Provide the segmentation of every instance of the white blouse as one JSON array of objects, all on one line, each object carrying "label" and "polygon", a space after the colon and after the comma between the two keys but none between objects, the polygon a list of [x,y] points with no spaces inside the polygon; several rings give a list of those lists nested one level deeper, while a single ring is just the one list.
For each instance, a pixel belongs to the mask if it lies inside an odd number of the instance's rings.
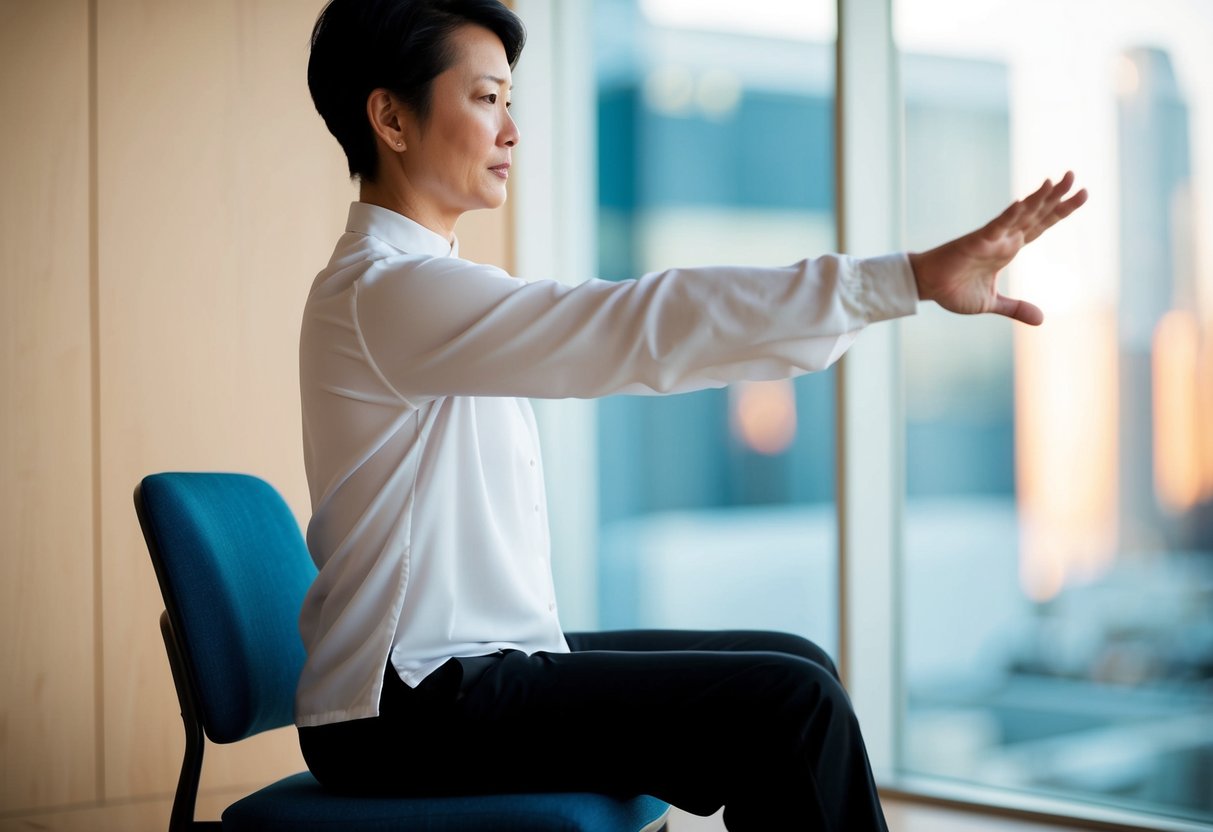
[{"label": "white blouse", "polygon": [[826,368],[841,356],[866,324],[915,312],[918,294],[905,254],[866,259],[829,255],[780,268],[726,267],[674,269],[623,282],[593,280],[571,287],[554,280],[523,281],[491,266],[464,261],[443,237],[388,209],[356,202],[329,264],[316,278],[306,303],[301,330],[300,367],[305,462],[313,508],[306,541],[320,571],[305,600],[299,623],[308,656],[297,691],[296,723],[306,727],[376,715],[387,661],[411,687],[452,657],[483,655],[502,649],[567,652],[555,605],[539,437],[528,399],[683,392],[747,380],[783,378]]}]

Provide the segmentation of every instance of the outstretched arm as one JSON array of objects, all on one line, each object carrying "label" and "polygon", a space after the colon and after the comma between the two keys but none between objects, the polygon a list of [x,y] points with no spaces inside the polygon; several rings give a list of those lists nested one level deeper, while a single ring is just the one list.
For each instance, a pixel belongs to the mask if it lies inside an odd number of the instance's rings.
[{"label": "outstretched arm", "polygon": [[1031,325],[1038,325],[1044,320],[1040,308],[1026,301],[1009,298],[997,292],[997,274],[1009,264],[1022,248],[1085,203],[1087,196],[1085,188],[1065,199],[1074,181],[1074,174],[1068,171],[1056,185],[1047,180],[1034,194],[1012,204],[999,216],[981,228],[928,251],[909,254],[917,285],[920,300],[932,300],[947,310],[960,314],[997,313]]}]

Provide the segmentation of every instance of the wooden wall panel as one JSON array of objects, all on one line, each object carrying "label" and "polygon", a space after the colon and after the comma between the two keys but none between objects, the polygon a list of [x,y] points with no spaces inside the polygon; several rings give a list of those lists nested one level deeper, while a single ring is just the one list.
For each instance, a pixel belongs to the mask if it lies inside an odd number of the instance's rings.
[{"label": "wooden wall panel", "polygon": [[[0,470],[0,624],[8,635],[0,643],[0,828],[14,828],[164,827],[183,748],[179,715],[156,623],[162,606],[131,504],[132,489],[145,473],[170,469],[249,471],[275,483],[304,523],[310,511],[301,465],[296,361],[298,319],[307,289],[343,228],[347,203],[356,196],[339,149],[312,108],[304,83],[308,34],[322,0],[64,0],[39,4],[0,0],[0,104],[8,117],[0,139],[0,385],[0,428],[4,465]],[[303,766],[289,727],[233,747],[208,746],[202,815],[211,814],[241,790]],[[509,207],[470,215],[459,227],[463,255],[510,267]]]},{"label": "wooden wall panel", "polygon": [[[98,0],[98,114],[100,398],[103,570],[105,769],[107,799],[172,791],[183,746],[177,708],[156,623],[162,605],[131,504],[131,491],[142,475],[161,470],[239,470],[263,476],[282,491],[303,522],[309,511],[302,467],[297,378],[297,338],[301,309],[313,276],[327,260],[353,194],[340,152],[311,106],[305,75],[308,39],[320,0],[257,0],[197,3],[190,0]],[[252,783],[302,767],[294,732],[290,728],[239,746],[208,749],[204,786]]]},{"label": "wooden wall panel", "polygon": [[0,812],[94,799],[96,795],[96,748],[93,573],[94,555],[90,315],[88,14],[85,0],[51,3],[4,3],[0,5],[0,186],[0,444],[0,716]]}]

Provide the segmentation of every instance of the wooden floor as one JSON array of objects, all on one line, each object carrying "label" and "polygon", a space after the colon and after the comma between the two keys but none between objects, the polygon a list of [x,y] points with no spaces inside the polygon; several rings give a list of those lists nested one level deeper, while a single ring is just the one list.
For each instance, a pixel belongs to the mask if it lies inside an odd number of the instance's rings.
[{"label": "wooden floor", "polygon": [[[884,806],[890,832],[1071,832],[1072,827],[1036,824],[972,814],[956,811],[886,800]],[[724,832],[725,828],[719,814],[706,818],[697,817],[674,809],[670,816],[668,832]]]}]

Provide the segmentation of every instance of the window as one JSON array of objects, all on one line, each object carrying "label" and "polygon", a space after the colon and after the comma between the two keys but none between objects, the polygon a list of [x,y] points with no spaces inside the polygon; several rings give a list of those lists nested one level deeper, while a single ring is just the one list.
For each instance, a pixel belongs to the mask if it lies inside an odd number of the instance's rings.
[{"label": "window", "polygon": [[[849,251],[868,255],[895,248],[903,220],[908,248],[934,244],[969,228],[1070,166],[1094,196],[1078,216],[1025,251],[1007,276],[1011,289],[1045,308],[1047,324],[1036,330],[989,318],[960,320],[925,306],[918,318],[869,330],[832,374],[757,390],[757,434],[746,434],[743,389],[669,398],[537,403],[549,477],[558,590],[566,626],[772,626],[805,633],[842,657],[878,775],[987,786],[1003,806],[1032,795],[1060,798],[1045,808],[1093,816],[1095,806],[1141,809],[1168,829],[1213,820],[1213,222],[1213,6],[1204,0],[1084,4],[1025,0],[842,0],[836,27],[832,3],[516,0],[533,36],[518,73],[516,107],[524,133],[516,191],[520,271],[623,278],[653,268],[733,258],[775,264],[836,247],[840,225]],[[834,165],[834,35],[842,48],[844,145]],[[845,211],[835,217],[834,169],[846,176]],[[722,583],[740,565],[757,584]],[[842,455],[842,489],[832,483],[836,447]],[[833,571],[836,545],[845,556],[844,575]],[[780,602],[754,607],[767,591]]]},{"label": "window", "polygon": [[[557,50],[584,49],[588,68],[550,72],[566,86],[562,101],[573,101],[592,88],[591,180],[572,199],[589,218],[595,258],[587,272],[608,279],[625,279],[663,268],[730,262],[782,265],[835,248],[833,160],[833,4],[826,0],[810,3],[689,3],[672,0],[597,0],[592,3],[518,6],[530,26],[553,24]],[[599,627],[771,628],[807,635],[835,653],[837,606],[833,373],[670,397],[619,396],[588,403],[539,402],[539,420],[545,434],[545,464],[566,452],[583,454],[582,470],[548,476],[553,518],[570,514],[584,519],[562,544],[578,554],[554,554],[558,582],[596,610],[573,625]],[[528,132],[530,82],[550,75],[533,64],[535,36],[518,71],[516,107],[524,137],[519,155],[523,167],[538,154]],[[570,432],[593,446],[590,456],[559,437]],[[536,171],[530,167],[519,181],[523,189]],[[577,607],[562,599],[562,611]]]},{"label": "window", "polygon": [[[593,4],[594,58],[597,105],[597,207],[598,275],[613,280],[671,267],[730,263],[781,265],[834,248],[832,10],[828,2],[805,3],[789,22],[786,3],[708,4],[658,0],[598,0]],[[827,372],[789,381],[746,384],[675,397],[613,397],[598,402],[599,622],[601,626],[766,627],[809,635],[833,652],[836,640],[833,375]]]},{"label": "window", "polygon": [[1213,233],[1213,8],[1206,2],[1059,4],[1046,0],[899,0],[894,4],[905,109],[906,226],[911,249],[948,239],[1072,166],[1093,198],[1073,220],[1027,249],[1008,272],[1011,291],[1043,306],[1047,321],[1042,329],[957,319],[931,308],[901,328],[905,379],[906,482],[903,578],[903,768],[911,772],[1213,822],[1213,264],[1207,244]]}]

